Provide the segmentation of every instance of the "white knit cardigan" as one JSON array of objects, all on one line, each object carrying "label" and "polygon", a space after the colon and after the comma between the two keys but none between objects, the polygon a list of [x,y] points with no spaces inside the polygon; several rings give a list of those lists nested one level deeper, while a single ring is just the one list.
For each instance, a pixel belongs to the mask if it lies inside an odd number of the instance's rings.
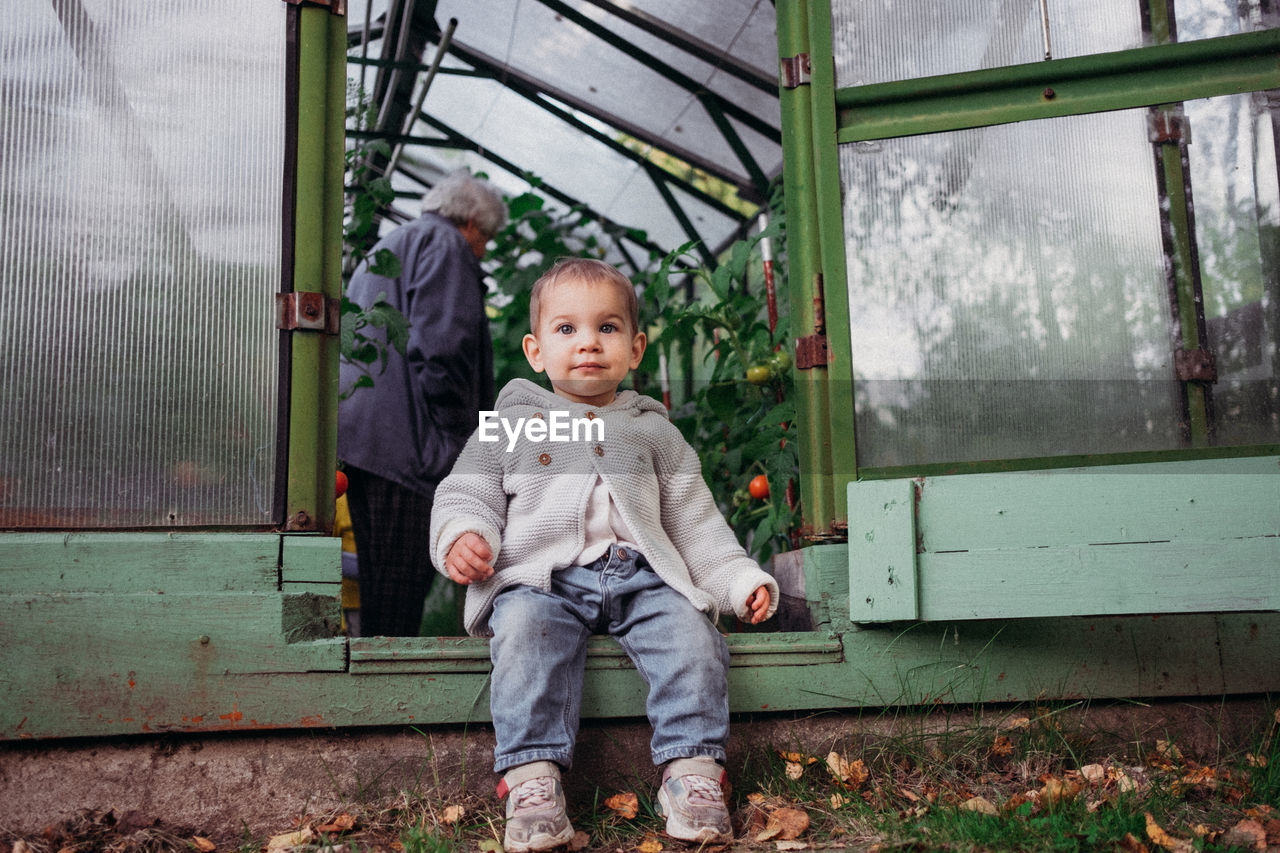
[{"label": "white knit cardigan", "polygon": [[719,511],[703,479],[698,458],[655,399],[624,390],[608,406],[594,407],[564,399],[527,380],[515,379],[498,394],[497,411],[513,428],[520,418],[549,418],[552,412],[568,412],[568,418],[603,419],[603,440],[530,441],[523,433],[509,452],[507,434],[497,426],[498,441],[480,441],[479,430],[473,433],[448,477],[437,488],[431,516],[431,558],[443,573],[446,553],[459,536],[470,531],[484,538],[494,553],[495,574],[488,580],[467,587],[463,625],[472,636],[490,636],[488,620],[494,598],[504,588],[519,583],[549,590],[552,571],[569,566],[584,547],[586,506],[598,474],[602,478],[633,538],[658,576],[707,614],[731,613],[747,618],[746,602],[756,587],[767,586],[771,597],[769,616],[776,610],[779,595],[776,581],[748,556]]}]

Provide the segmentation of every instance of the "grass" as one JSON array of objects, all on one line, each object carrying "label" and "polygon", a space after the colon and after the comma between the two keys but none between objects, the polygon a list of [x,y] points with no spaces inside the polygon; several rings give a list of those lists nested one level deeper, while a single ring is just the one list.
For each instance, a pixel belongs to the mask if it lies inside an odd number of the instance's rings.
[{"label": "grass", "polygon": [[[738,744],[730,800],[737,830],[733,851],[817,850],[916,851],[1208,851],[1214,853],[1255,849],[1258,840],[1280,845],[1280,709],[1253,735],[1247,748],[1232,751],[1221,739],[1215,754],[1195,756],[1168,733],[1102,738],[1084,727],[1076,707],[1067,705],[955,714],[941,709],[929,715],[891,717],[857,734],[841,735],[821,748],[796,744]],[[453,779],[426,779],[423,789],[369,797],[340,815],[309,816],[298,823],[312,835],[299,850],[353,853],[500,853],[503,824],[502,804],[489,793],[439,794],[468,789]],[[628,791],[598,789],[570,803],[570,815],[580,834],[571,849],[592,853],[696,849],[664,837],[650,785],[637,780]],[[191,834],[174,828],[122,826],[122,816],[94,813],[21,842],[30,853],[154,853],[195,850]],[[253,853],[266,849],[269,840],[230,831],[217,850]],[[635,794],[635,816],[620,815],[612,798],[619,793]],[[0,853],[16,853],[18,839],[0,830]]]}]

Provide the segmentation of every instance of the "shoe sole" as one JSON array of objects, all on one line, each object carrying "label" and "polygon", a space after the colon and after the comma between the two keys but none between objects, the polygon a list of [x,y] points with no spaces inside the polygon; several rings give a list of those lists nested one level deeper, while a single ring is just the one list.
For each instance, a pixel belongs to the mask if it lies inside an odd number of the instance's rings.
[{"label": "shoe sole", "polygon": [[538,853],[568,844],[573,838],[575,833],[571,825],[557,835],[538,835],[526,844],[522,845],[517,842],[509,842],[505,836],[503,846],[506,853]]}]

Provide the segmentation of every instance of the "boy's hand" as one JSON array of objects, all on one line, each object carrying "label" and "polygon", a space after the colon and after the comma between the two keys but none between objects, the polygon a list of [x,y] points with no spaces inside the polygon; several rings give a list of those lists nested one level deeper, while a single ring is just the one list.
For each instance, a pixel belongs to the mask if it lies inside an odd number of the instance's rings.
[{"label": "boy's hand", "polygon": [[767,586],[762,585],[755,590],[747,600],[747,608],[750,612],[750,624],[757,624],[763,621],[768,615],[771,599],[770,593]]},{"label": "boy's hand", "polygon": [[449,577],[457,583],[465,585],[488,579],[495,572],[489,561],[492,559],[492,551],[484,538],[474,533],[468,532],[457,538],[451,546],[446,556],[445,567]]}]

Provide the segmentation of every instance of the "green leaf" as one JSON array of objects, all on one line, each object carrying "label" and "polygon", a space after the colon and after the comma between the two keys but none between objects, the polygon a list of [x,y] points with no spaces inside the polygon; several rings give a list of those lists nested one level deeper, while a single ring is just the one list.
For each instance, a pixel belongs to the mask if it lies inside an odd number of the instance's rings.
[{"label": "green leaf", "polygon": [[396,278],[400,276],[402,268],[399,258],[390,250],[383,248],[374,253],[369,262],[368,271],[373,274],[387,278]]}]

